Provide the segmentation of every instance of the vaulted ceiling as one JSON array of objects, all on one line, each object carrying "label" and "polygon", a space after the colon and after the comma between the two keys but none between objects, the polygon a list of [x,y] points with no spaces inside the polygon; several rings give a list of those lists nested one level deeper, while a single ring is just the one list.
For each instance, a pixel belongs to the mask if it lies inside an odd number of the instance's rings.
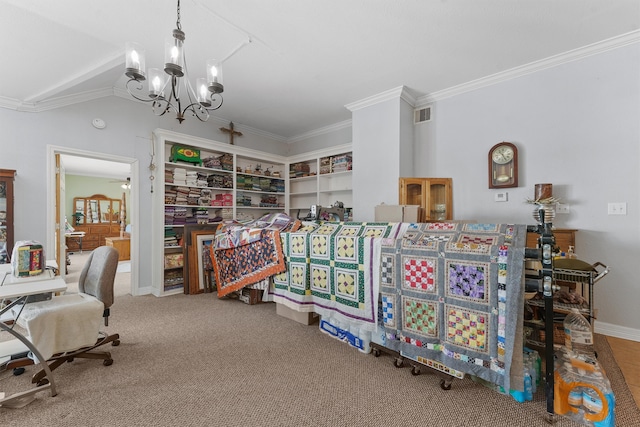
[{"label": "vaulted ceiling", "polygon": [[[182,28],[186,34],[185,48],[190,78],[204,77],[206,59],[227,59],[224,64],[224,104],[214,115],[288,140],[350,119],[351,114],[344,105],[405,85],[417,100],[468,83],[610,39],[637,39],[640,26],[640,0],[232,0],[182,0],[181,5]],[[164,42],[176,25],[176,0],[120,0],[98,1],[76,0],[0,0],[0,26],[3,30],[0,106],[25,111],[39,111],[111,95],[127,97],[124,74],[124,42],[137,41],[146,47],[146,66],[162,68]]]}]

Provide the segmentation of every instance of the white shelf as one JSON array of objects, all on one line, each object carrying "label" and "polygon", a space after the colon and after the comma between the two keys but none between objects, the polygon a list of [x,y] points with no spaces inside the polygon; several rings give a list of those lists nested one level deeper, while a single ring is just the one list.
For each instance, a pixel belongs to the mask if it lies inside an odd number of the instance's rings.
[{"label": "white shelf", "polygon": [[219,191],[226,191],[230,192],[234,189],[230,187],[206,187],[194,185],[189,185],[174,183],[164,182],[165,186],[175,186],[193,188],[203,189],[207,189]]},{"label": "white shelf", "polygon": [[[188,170],[204,172],[209,173],[216,173],[233,174],[233,170],[220,169],[194,165],[189,163],[177,163],[166,161],[165,164],[165,169],[182,168]],[[225,153],[215,153],[220,155]]]},{"label": "white shelf", "polygon": [[237,193],[244,193],[263,194],[276,195],[280,195],[284,196],[286,194],[282,192],[278,192],[262,191],[254,190],[236,189]]},{"label": "white shelf", "polygon": [[[311,205],[329,206],[337,201],[341,201],[347,206],[352,206],[352,169],[338,172],[320,173],[321,170],[325,171],[332,162],[332,158],[344,155],[351,155],[351,145],[344,145],[324,150],[320,150],[300,156],[294,156],[289,158],[288,168],[290,177],[288,190],[289,212],[298,211],[308,211]],[[309,175],[295,177],[295,171],[301,171]]]},{"label": "white shelf", "polygon": [[325,178],[323,177],[330,178],[343,175],[352,175],[352,170],[348,170],[346,171],[334,172],[323,174],[317,175],[321,178]]},{"label": "white shelf", "polygon": [[290,183],[306,181],[314,181],[317,179],[318,175],[310,175],[312,176],[295,177],[290,179]]},{"label": "white shelf", "polygon": [[348,193],[352,192],[352,189],[350,188],[345,188],[343,189],[337,189],[325,190],[321,190],[318,192],[322,194],[329,193]]},{"label": "white shelf", "polygon": [[281,210],[281,211],[285,209],[284,207],[270,207],[250,206],[239,206],[239,205],[235,207],[238,209],[245,209],[264,210]]}]

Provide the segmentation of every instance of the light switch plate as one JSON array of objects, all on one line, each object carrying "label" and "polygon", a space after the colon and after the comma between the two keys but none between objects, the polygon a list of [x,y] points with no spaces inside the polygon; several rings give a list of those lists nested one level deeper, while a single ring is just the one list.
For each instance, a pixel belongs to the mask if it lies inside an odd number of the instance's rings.
[{"label": "light switch plate", "polygon": [[508,201],[508,193],[506,192],[499,192],[494,194],[494,201],[499,202],[504,202]]},{"label": "light switch plate", "polygon": [[608,215],[627,215],[627,203],[625,202],[609,202],[608,205]]}]

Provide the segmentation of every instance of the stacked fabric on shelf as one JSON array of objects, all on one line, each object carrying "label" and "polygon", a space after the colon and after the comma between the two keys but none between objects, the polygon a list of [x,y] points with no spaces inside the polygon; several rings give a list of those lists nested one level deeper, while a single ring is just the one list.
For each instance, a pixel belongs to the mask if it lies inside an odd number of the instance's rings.
[{"label": "stacked fabric on shelf", "polygon": [[185,207],[178,206],[174,207],[174,219],[173,224],[176,225],[184,225],[186,224],[187,212],[187,208]]},{"label": "stacked fabric on shelf", "polygon": [[198,176],[196,171],[188,171],[187,170],[185,179],[186,181],[186,185],[191,186],[196,186],[197,184],[197,180]]},{"label": "stacked fabric on shelf", "polygon": [[173,225],[174,223],[175,212],[175,208],[172,206],[165,206],[165,222],[164,220],[165,225]]},{"label": "stacked fabric on shelf", "polygon": [[182,168],[177,168],[176,166],[173,171],[173,183],[179,185],[186,185],[187,176],[186,172],[187,173],[186,169]]},{"label": "stacked fabric on shelf", "polygon": [[208,181],[208,174],[202,172],[198,172],[197,175],[197,177],[196,186],[201,187],[207,187]]},{"label": "stacked fabric on shelf", "polygon": [[176,192],[176,204],[180,204],[184,205],[188,204],[188,198],[190,190],[189,187],[177,187],[175,188]]}]

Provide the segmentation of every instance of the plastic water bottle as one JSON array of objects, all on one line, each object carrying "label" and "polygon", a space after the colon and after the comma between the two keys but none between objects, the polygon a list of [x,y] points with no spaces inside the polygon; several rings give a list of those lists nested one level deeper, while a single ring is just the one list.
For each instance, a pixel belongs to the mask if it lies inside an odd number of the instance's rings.
[{"label": "plastic water bottle", "polygon": [[615,427],[615,400],[609,380],[599,368],[588,375],[588,386],[583,387],[582,405],[584,409],[584,420],[588,422],[592,422],[595,427]]},{"label": "plastic water bottle", "polygon": [[593,345],[593,336],[590,323],[580,313],[578,309],[573,308],[569,314],[565,318],[563,323],[565,336],[565,345],[568,350],[579,356],[583,356],[595,360],[595,351]]},{"label": "plastic water bottle", "polygon": [[584,412],[582,405],[583,396],[582,383],[578,381],[577,370],[562,356],[556,360],[556,365],[554,371],[554,413],[562,415],[579,423],[583,422]]}]

